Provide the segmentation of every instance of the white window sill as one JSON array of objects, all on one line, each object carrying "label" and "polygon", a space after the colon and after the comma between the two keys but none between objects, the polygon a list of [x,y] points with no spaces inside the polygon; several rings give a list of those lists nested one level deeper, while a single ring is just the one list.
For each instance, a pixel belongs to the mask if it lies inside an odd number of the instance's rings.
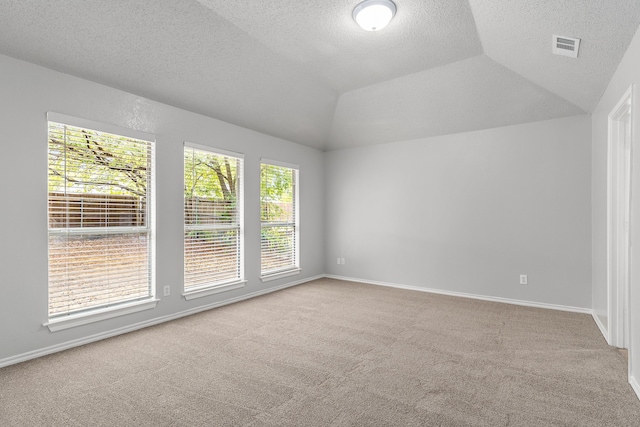
[{"label": "white window sill", "polygon": [[53,319],[43,325],[49,328],[51,332],[59,331],[71,328],[125,315],[137,312],[155,308],[159,300],[157,299],[150,299],[152,300],[137,301],[106,308],[98,309],[88,312],[61,317]]},{"label": "white window sill", "polygon": [[245,286],[246,280],[241,280],[205,288],[198,289],[185,292],[181,295],[187,300],[190,300],[207,296],[213,295],[219,293],[241,288]]},{"label": "white window sill", "polygon": [[291,269],[268,274],[261,276],[260,279],[263,283],[278,279],[295,275],[300,274],[301,270],[300,268],[293,268],[295,269]]}]

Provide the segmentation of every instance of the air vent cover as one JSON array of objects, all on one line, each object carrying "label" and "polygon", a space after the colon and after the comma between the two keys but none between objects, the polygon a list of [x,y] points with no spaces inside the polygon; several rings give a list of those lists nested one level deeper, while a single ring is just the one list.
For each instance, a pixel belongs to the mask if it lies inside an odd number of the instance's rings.
[{"label": "air vent cover", "polygon": [[554,54],[576,58],[578,57],[578,53],[580,44],[580,39],[570,37],[553,35],[553,41],[552,50]]}]

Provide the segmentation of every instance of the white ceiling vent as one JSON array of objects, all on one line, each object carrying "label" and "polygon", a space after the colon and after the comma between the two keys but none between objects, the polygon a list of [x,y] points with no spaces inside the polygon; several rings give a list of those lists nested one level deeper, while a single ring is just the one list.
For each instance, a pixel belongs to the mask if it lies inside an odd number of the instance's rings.
[{"label": "white ceiling vent", "polygon": [[578,57],[578,53],[580,44],[580,39],[562,36],[553,35],[553,41],[552,50],[554,54],[576,58]]}]

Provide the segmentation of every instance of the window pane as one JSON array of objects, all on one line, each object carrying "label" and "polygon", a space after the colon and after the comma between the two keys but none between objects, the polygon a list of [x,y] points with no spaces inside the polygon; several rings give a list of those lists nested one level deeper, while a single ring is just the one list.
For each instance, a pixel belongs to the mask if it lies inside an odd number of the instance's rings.
[{"label": "window pane", "polygon": [[134,234],[104,235],[49,235],[49,316],[143,298],[150,295],[149,238],[146,233]]},{"label": "window pane", "polygon": [[261,263],[263,273],[288,268],[295,266],[295,227],[291,226],[282,226],[280,227],[262,227],[261,234]]},{"label": "window pane", "polygon": [[241,208],[240,181],[242,166],[242,159],[186,146],[184,152],[184,183],[185,255],[185,290],[214,286],[228,281],[241,279]]},{"label": "window pane", "polygon": [[150,142],[49,122],[49,218],[50,226],[59,228],[80,227],[102,227],[146,225],[146,200],[148,191],[150,174],[150,154],[151,146]]},{"label": "window pane", "polygon": [[295,174],[293,169],[266,164],[261,164],[261,222],[283,222],[294,223],[295,202],[294,191],[295,182],[294,178]]},{"label": "window pane", "polygon": [[48,143],[48,164],[49,286],[49,316],[53,317],[90,309],[94,309],[151,297],[150,231],[148,209],[151,181],[152,142],[145,141],[84,128],[49,122]]},{"label": "window pane", "polygon": [[239,268],[240,264],[239,253],[239,229],[222,231],[210,230],[192,230],[185,233],[185,289],[206,286],[218,282],[222,282],[239,278]]}]

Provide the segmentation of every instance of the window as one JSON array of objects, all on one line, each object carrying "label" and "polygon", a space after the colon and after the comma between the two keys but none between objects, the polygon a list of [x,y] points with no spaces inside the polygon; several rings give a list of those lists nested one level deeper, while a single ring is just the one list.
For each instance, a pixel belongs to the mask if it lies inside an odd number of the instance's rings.
[{"label": "window", "polygon": [[218,151],[213,152],[206,148],[185,143],[184,156],[184,279],[185,298],[190,291],[214,288],[224,288],[226,284],[242,282],[243,273],[241,244],[242,240],[242,157],[238,154]]},{"label": "window", "polygon": [[48,122],[48,308],[50,320],[75,314],[93,312],[106,308],[118,307],[126,303],[152,299],[154,295],[152,275],[152,214],[151,210],[153,142],[135,137],[143,134],[133,131],[126,136],[105,131],[109,126],[49,113]]},{"label": "window", "polygon": [[263,160],[261,165],[260,188],[261,216],[261,277],[277,277],[299,271],[298,182],[298,166],[288,165],[278,162]]}]

